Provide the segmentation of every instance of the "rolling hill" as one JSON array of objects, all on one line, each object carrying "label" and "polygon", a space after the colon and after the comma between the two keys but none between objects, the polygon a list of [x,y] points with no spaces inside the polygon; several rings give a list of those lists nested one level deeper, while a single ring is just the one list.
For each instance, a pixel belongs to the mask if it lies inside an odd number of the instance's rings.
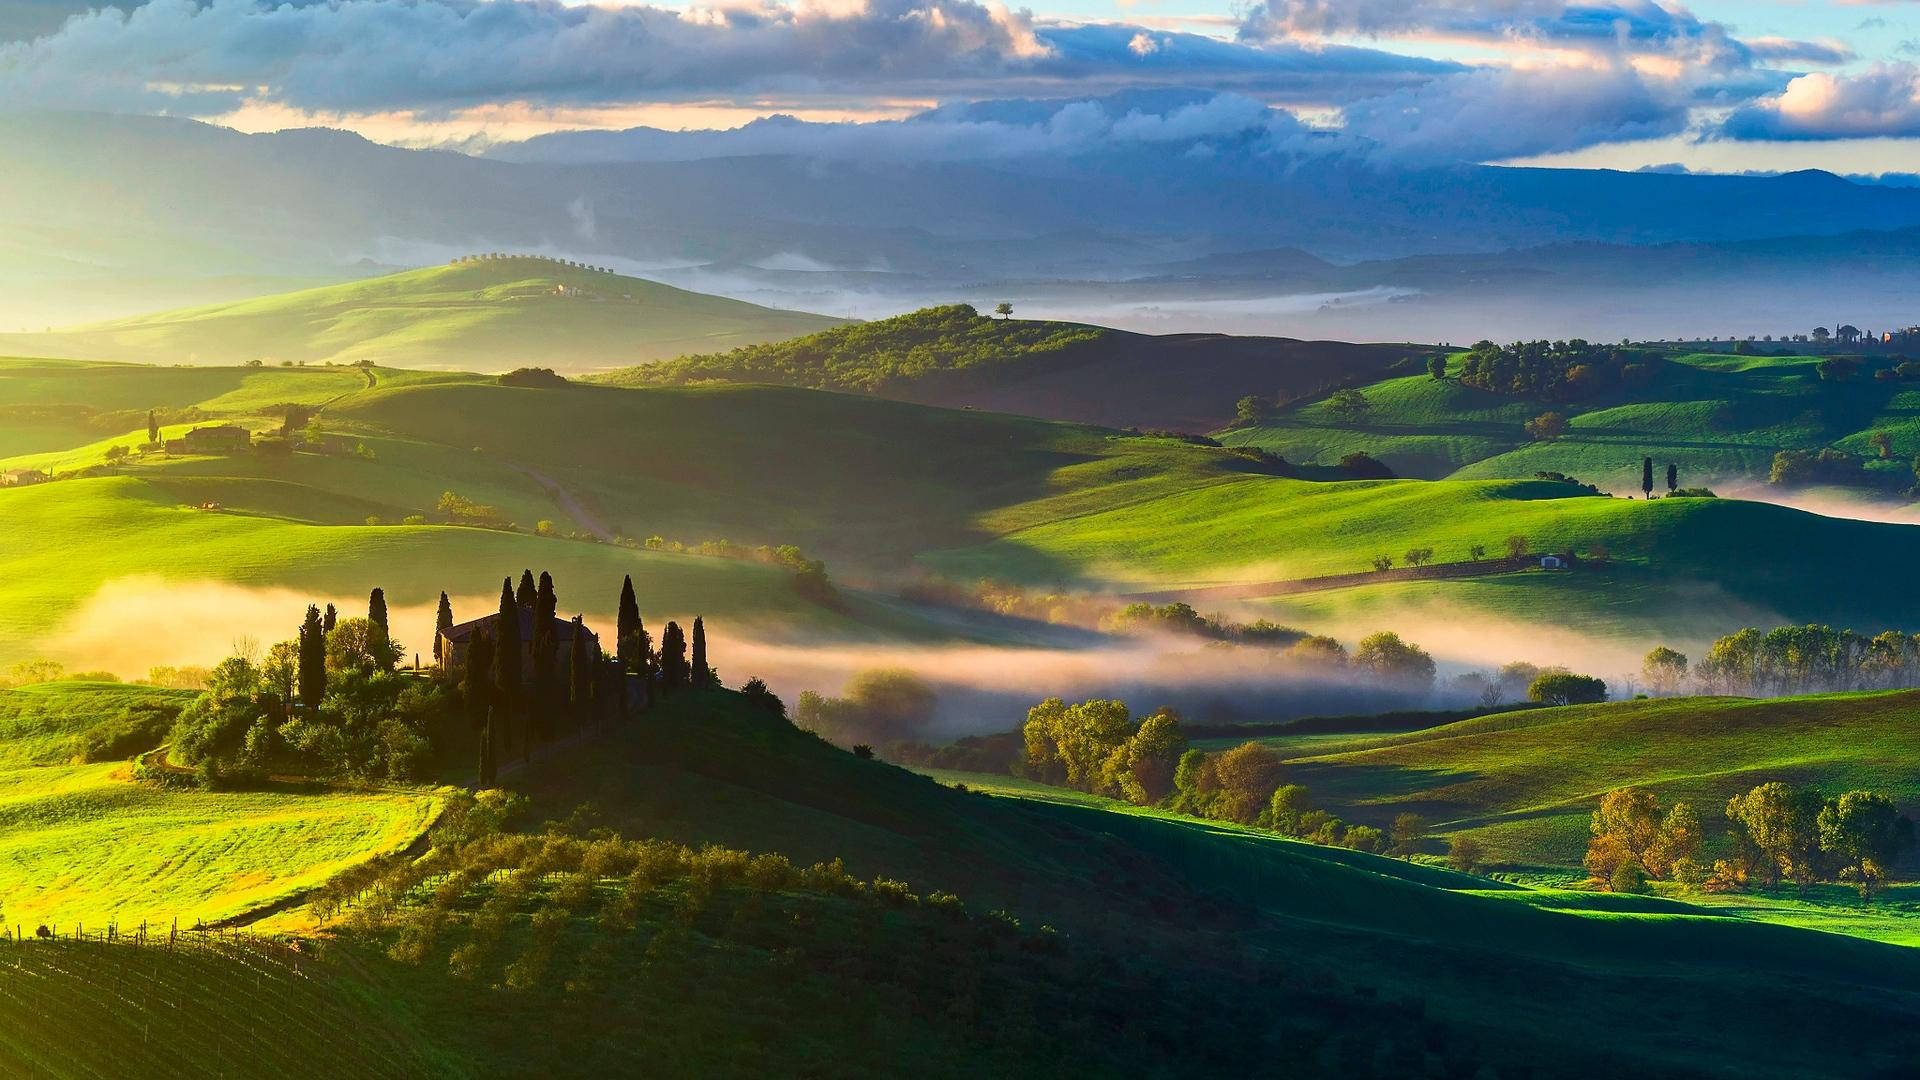
[{"label": "rolling hill", "polygon": [[[1668,461],[1679,465],[1682,486],[1765,482],[1774,453],[1781,448],[1836,448],[1867,458],[1867,472],[1882,488],[1897,489],[1913,481],[1908,465],[1920,448],[1920,427],[1913,418],[1920,395],[1908,382],[1859,376],[1840,380],[1821,378],[1819,356],[1740,356],[1670,350],[1645,384],[1572,404],[1489,392],[1424,374],[1389,377],[1361,387],[1372,406],[1364,420],[1351,424],[1333,416],[1324,400],[1297,402],[1272,418],[1219,433],[1222,443],[1262,447],[1298,463],[1326,462],[1355,451],[1369,452],[1403,475],[1427,478],[1529,477],[1540,471],[1559,471],[1623,494],[1639,490],[1641,457],[1651,455],[1662,470]],[[1537,443],[1523,429],[1525,422],[1551,409],[1565,414],[1571,423],[1564,437]],[[1892,436],[1891,453],[1884,461],[1867,443],[1874,430]]]},{"label": "rolling hill", "polygon": [[[421,887],[404,868],[300,950],[244,941],[131,951],[116,964],[112,946],[33,942],[3,947],[0,966],[32,976],[10,982],[0,1014],[37,1017],[0,1043],[0,1061],[24,1070],[84,1076],[93,1056],[28,1069],[50,1034],[85,1023],[89,1047],[134,1047],[159,1016],[145,994],[113,1010],[83,1004],[136,972],[142,985],[196,987],[194,1015],[166,1025],[170,1038],[197,1052],[144,1058],[164,1076],[230,1066],[250,1053],[291,1075],[323,1075],[346,1064],[367,1075],[608,1074],[642,1068],[704,1075],[911,1070],[934,1077],[1068,1070],[1080,1075],[1285,1070],[1291,1076],[1524,1075],[1529,1063],[1579,1046],[1583,1060],[1642,1075],[1851,1076],[1896,1068],[1914,1053],[1920,963],[1909,949],[1770,925],[1658,899],[1539,891],[1252,831],[958,791],[878,762],[859,760],[724,692],[687,695],[603,741],[545,761],[510,782],[533,800],[513,832],[454,848],[446,833],[445,860]],[[322,1055],[294,1053],[333,1036],[343,1044]],[[610,826],[647,844],[623,845],[599,831]],[[271,1009],[273,1046],[253,1020]]]},{"label": "rolling hill", "polygon": [[126,318],[40,334],[0,335],[0,350],[22,355],[170,364],[305,364],[374,362],[387,366],[495,370],[535,365],[574,373],[786,338],[832,327],[839,319],[773,309],[544,258],[527,256],[478,259],[255,299]]},{"label": "rolling hill", "polygon": [[994,411],[1116,427],[1204,432],[1232,422],[1238,398],[1252,394],[1286,401],[1314,396],[1347,381],[1372,379],[1417,355],[1414,347],[1207,334],[1147,335],[1073,323],[986,318],[968,305],[952,305],[829,330],[794,340],[694,356],[599,376],[600,381],[623,386],[683,385],[709,382],[768,383],[871,394],[901,401]]},{"label": "rolling hill", "polygon": [[[289,588],[345,603],[378,582],[400,606],[423,605],[444,588],[473,602],[489,580],[530,565],[551,567],[584,611],[603,614],[621,574],[634,573],[668,615],[705,615],[779,636],[824,630],[857,638],[933,632],[883,599],[854,589],[838,612],[805,600],[777,567],[591,541],[594,537],[799,546],[843,581],[885,589],[922,571],[1108,594],[1193,589],[1367,571],[1374,556],[1431,546],[1443,567],[1522,535],[1532,551],[1608,549],[1606,565],[1571,573],[1494,571],[1452,581],[1355,582],[1345,589],[1236,600],[1243,609],[1344,636],[1446,623],[1467,610],[1557,635],[1555,650],[1607,639],[1634,657],[1661,639],[1685,649],[1747,624],[1818,619],[1869,631],[1906,624],[1917,598],[1900,577],[1857,573],[1857,552],[1901,560],[1918,543],[1909,527],[1833,519],[1740,500],[1630,500],[1585,496],[1569,485],[1535,480],[1302,480],[1246,451],[1078,425],[786,387],[750,386],[522,388],[479,376],[372,369],[185,369],[0,363],[0,408],[50,408],[94,384],[114,412],[55,412],[61,422],[10,433],[35,450],[0,459],[0,467],[75,471],[75,478],[0,493],[21,540],[0,553],[17,586],[0,603],[0,658],[58,645],[61,658],[92,669],[61,627],[116,619],[88,603],[108,581],[208,579],[253,590]],[[108,467],[106,450],[145,442],[143,400],[263,429],[278,427],[281,401],[318,403],[323,452],[213,456],[135,455]],[[438,509],[449,490],[520,524],[514,533],[460,526]],[[423,644],[425,628],[407,628],[400,639]],[[171,436],[205,420],[165,424]]]}]

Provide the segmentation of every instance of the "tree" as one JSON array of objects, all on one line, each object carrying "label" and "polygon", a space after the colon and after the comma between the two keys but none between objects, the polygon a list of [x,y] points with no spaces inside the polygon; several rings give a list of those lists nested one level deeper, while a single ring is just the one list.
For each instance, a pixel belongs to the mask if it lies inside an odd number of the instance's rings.
[{"label": "tree", "polygon": [[1179,714],[1170,708],[1161,708],[1144,719],[1125,744],[1124,771],[1120,779],[1121,794],[1136,805],[1157,805],[1172,794],[1178,762],[1187,749],[1187,741]]},{"label": "tree", "polygon": [[[510,578],[503,579],[503,586],[495,622],[493,715],[500,747],[507,748],[515,737],[518,717],[521,709],[522,652],[520,636],[520,609]],[[525,739],[523,731],[519,737]]]},{"label": "tree", "polygon": [[1427,368],[1431,377],[1436,380],[1442,380],[1447,376],[1448,362],[1446,355],[1441,353],[1434,353],[1427,358]]},{"label": "tree", "polygon": [[1784,874],[1793,874],[1803,880],[1811,881],[1813,866],[1800,864],[1807,854],[1818,855],[1819,841],[1817,818],[1823,801],[1816,792],[1811,799],[1776,780],[1731,797],[1724,811],[1750,871],[1758,874],[1770,887],[1778,884]]},{"label": "tree", "polygon": [[1361,390],[1353,388],[1343,388],[1330,396],[1325,403],[1325,409],[1339,422],[1350,426],[1360,423],[1369,413],[1373,405]]},{"label": "tree", "polygon": [[1644,496],[1650,499],[1654,486],[1654,472],[1653,461],[1650,456],[1643,457],[1642,488]]},{"label": "tree", "polygon": [[337,623],[337,612],[333,604],[329,603],[325,606],[322,622],[322,628],[325,633],[331,633]]},{"label": "tree", "polygon": [[1509,557],[1516,559],[1526,556],[1529,551],[1530,543],[1526,537],[1518,534],[1508,536],[1504,542]]},{"label": "tree", "polygon": [[392,648],[387,607],[383,589],[376,587],[370,592],[368,620],[375,629],[377,640],[372,651],[381,670],[392,671],[398,661],[397,651]]},{"label": "tree", "polygon": [[1401,813],[1394,818],[1389,834],[1392,840],[1392,853],[1408,858],[1418,852],[1429,831],[1428,823],[1421,815],[1413,813]]},{"label": "tree", "polygon": [[1670,462],[1667,467],[1666,474],[1666,485],[1670,495],[1678,489],[1678,483],[1677,464]]},{"label": "tree", "polygon": [[493,679],[494,649],[492,635],[482,627],[474,633],[468,647],[463,684],[463,696],[470,724],[480,733],[478,781],[480,787],[491,787],[496,779],[496,734],[493,717],[494,711]]},{"label": "tree", "polygon": [[1689,661],[1686,655],[1663,645],[1652,650],[1643,658],[1642,673],[1648,684],[1657,694],[1670,695],[1676,692],[1687,674]]},{"label": "tree", "polygon": [[1605,682],[1599,678],[1562,671],[1541,673],[1528,688],[1528,699],[1534,702],[1551,706],[1600,703],[1606,701],[1608,693]]},{"label": "tree", "polygon": [[1477,561],[1484,559],[1487,553],[1487,547],[1483,544],[1475,544],[1469,546],[1469,559]]},{"label": "tree", "polygon": [[1377,572],[1382,572],[1391,568],[1394,563],[1393,557],[1383,553],[1373,557],[1371,563],[1373,570]]},{"label": "tree", "polygon": [[1407,564],[1411,566],[1420,566],[1432,561],[1434,551],[1430,546],[1410,549],[1406,552],[1404,557]]},{"label": "tree", "polygon": [[435,638],[433,645],[433,654],[437,665],[445,666],[451,662],[451,657],[443,654],[443,641],[454,625],[452,610],[448,596],[443,590],[440,594],[436,616]]},{"label": "tree", "polygon": [[1448,864],[1452,869],[1464,873],[1474,873],[1482,864],[1484,856],[1482,847],[1479,841],[1468,835],[1456,834],[1449,840]]},{"label": "tree", "polygon": [[1532,440],[1545,442],[1556,440],[1565,434],[1569,425],[1565,415],[1557,411],[1548,411],[1526,422],[1523,426],[1525,432]]},{"label": "tree", "polygon": [[150,409],[147,418],[148,441],[150,445],[161,443],[161,432],[156,410]]},{"label": "tree", "polygon": [[1246,395],[1236,401],[1236,420],[1241,423],[1251,423],[1264,418],[1271,412],[1272,406],[1268,399],[1255,395]]},{"label": "tree", "polygon": [[350,672],[390,672],[395,664],[398,649],[371,619],[357,617],[340,621],[325,637],[325,654],[329,675],[343,675]]},{"label": "tree", "polygon": [[684,634],[677,622],[669,621],[663,632],[658,659],[662,692],[670,693],[689,685],[689,664],[687,658],[687,646]]},{"label": "tree", "polygon": [[999,302],[994,309],[994,313],[1003,320],[1010,319],[1013,312],[1013,306],[1008,302]]},{"label": "tree", "polygon": [[537,587],[530,569],[524,569],[515,594],[516,603],[521,609],[530,611],[535,608],[537,597]]},{"label": "tree", "polygon": [[1437,668],[1431,656],[1418,646],[1404,641],[1395,632],[1383,631],[1368,636],[1359,642],[1352,659],[1354,666],[1369,670],[1385,679],[1424,691],[1431,687]]},{"label": "tree", "polygon": [[583,722],[589,711],[594,696],[593,688],[598,658],[590,654],[588,646],[589,639],[583,616],[575,615],[571,622],[572,643],[569,652],[568,698],[576,724]]},{"label": "tree", "polygon": [[1846,865],[1841,876],[1856,883],[1863,901],[1869,900],[1872,892],[1887,876],[1894,861],[1914,840],[1913,825],[1887,796],[1864,790],[1855,790],[1843,794],[1820,810],[1817,821],[1821,849]]},{"label": "tree", "polygon": [[1219,817],[1245,824],[1252,824],[1263,809],[1267,809],[1284,776],[1284,761],[1277,752],[1261,743],[1247,742],[1214,756],[1213,768],[1219,784]]},{"label": "tree", "polygon": [[1631,787],[1610,792],[1603,797],[1590,820],[1590,844],[1585,860],[1586,867],[1596,880],[1611,883],[1617,881],[1623,866],[1632,865],[1638,870],[1644,870],[1649,851],[1659,838],[1662,823],[1657,797],[1647,788]]},{"label": "tree", "polygon": [[1704,831],[1697,812],[1688,802],[1676,802],[1668,812],[1653,843],[1644,856],[1644,868],[1652,876],[1689,880],[1699,866],[1704,843]]},{"label": "tree", "polygon": [[706,636],[702,618],[696,615],[692,625],[690,673],[691,686],[705,688],[718,685],[718,680],[708,663]]},{"label": "tree", "polygon": [[623,584],[616,625],[616,654],[625,670],[646,679],[651,679],[653,673],[651,638],[645,628],[635,599],[630,575]]},{"label": "tree", "polygon": [[1830,331],[1824,326],[1814,327],[1811,333],[1811,337],[1815,342],[1824,343],[1828,341],[1832,336]]},{"label": "tree", "polygon": [[1869,435],[1868,442],[1880,460],[1891,460],[1893,456],[1893,440],[1891,434],[1884,430],[1876,430]]},{"label": "tree", "polygon": [[305,619],[298,633],[298,676],[300,700],[310,712],[317,710],[324,697],[326,685],[326,643],[323,617],[316,606],[310,605]]}]

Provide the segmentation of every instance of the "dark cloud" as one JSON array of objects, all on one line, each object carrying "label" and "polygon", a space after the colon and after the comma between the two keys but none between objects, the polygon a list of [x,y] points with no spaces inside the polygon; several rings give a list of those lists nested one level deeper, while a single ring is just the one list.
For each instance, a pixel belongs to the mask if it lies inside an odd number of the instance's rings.
[{"label": "dark cloud", "polygon": [[715,95],[803,95],[817,92],[970,96],[1081,84],[1092,87],[1197,81],[1214,87],[1307,94],[1377,90],[1452,69],[1451,65],[1359,48],[1261,47],[1125,25],[1040,27],[1029,13],[969,0],[869,0],[861,7],[796,7],[765,0],[684,13],[650,6],[568,6],[549,0],[351,0],[307,6],[269,6],[249,0],[156,0],[129,13],[109,9],[76,17],[51,36],[0,46],[0,98],[16,104],[212,112],[254,98],[315,111],[435,110],[508,100],[540,104],[669,101]]}]

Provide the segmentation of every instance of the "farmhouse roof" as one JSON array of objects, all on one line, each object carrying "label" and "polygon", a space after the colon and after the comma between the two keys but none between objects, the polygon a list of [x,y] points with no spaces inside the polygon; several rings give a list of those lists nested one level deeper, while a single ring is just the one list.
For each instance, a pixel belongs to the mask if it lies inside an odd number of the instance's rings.
[{"label": "farmhouse roof", "polygon": [[[491,629],[498,618],[497,612],[456,625],[447,630],[443,636],[454,642],[468,642],[477,630],[484,628]],[[523,608],[518,611],[520,641],[530,643],[534,631],[535,617],[533,612]],[[550,622],[555,642],[571,642],[573,635],[573,623],[569,620],[555,617]],[[588,628],[586,636],[598,639],[596,635]]]}]

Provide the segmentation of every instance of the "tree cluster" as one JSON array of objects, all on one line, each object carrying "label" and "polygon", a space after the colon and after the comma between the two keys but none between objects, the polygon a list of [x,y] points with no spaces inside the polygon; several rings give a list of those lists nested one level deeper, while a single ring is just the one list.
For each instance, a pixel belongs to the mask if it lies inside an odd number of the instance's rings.
[{"label": "tree cluster", "polygon": [[1136,721],[1122,701],[1097,699],[1069,705],[1060,698],[1050,698],[1030,709],[1022,730],[1026,748],[1025,766],[1028,776],[1054,785],[1121,798],[1137,805],[1158,805],[1173,793],[1176,768],[1188,744],[1178,713],[1166,707]]},{"label": "tree cluster", "polygon": [[1501,346],[1482,340],[1464,357],[1457,377],[1462,384],[1495,393],[1552,401],[1573,401],[1589,399],[1621,386],[1639,385],[1651,376],[1657,355],[1648,351],[1593,344],[1580,340],[1550,342],[1542,340]]},{"label": "tree cluster", "polygon": [[829,697],[810,690],[802,692],[796,702],[795,724],[843,747],[857,744],[886,746],[918,740],[932,722],[938,700],[935,690],[912,672],[898,668],[875,668],[858,672],[850,678],[839,697]]},{"label": "tree cluster", "polygon": [[[1717,639],[1691,672],[1695,682],[1708,691],[1760,696],[1920,686],[1920,636],[1889,630],[1869,638],[1846,628],[1838,630],[1822,624],[1776,627],[1764,632],[1751,626]],[[1644,670],[1659,667],[1662,685],[1678,690],[1688,674],[1686,657],[1662,646],[1649,654]]]},{"label": "tree cluster", "polygon": [[1656,794],[1644,788],[1626,788],[1607,793],[1592,816],[1586,866],[1599,885],[1620,892],[1646,891],[1647,879],[1668,879],[1718,892],[1756,885],[1775,887],[1787,879],[1803,889],[1819,881],[1839,881],[1856,887],[1864,901],[1890,877],[1896,861],[1914,844],[1914,824],[1888,795],[1857,789],[1830,798],[1817,789],[1771,781],[1729,798],[1724,810],[1732,854],[1707,866],[1704,861],[1705,838],[1700,816],[1688,802],[1677,802],[1663,813]]}]

